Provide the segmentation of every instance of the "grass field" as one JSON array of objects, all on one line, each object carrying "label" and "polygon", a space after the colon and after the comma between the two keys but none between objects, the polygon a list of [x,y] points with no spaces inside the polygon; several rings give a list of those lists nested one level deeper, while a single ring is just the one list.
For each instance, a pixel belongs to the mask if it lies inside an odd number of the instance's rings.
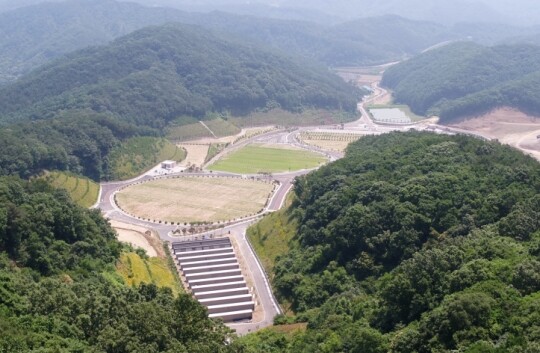
[{"label": "grass field", "polygon": [[226,155],[208,168],[217,171],[224,171],[242,174],[269,173],[291,171],[313,168],[327,161],[322,155],[305,150],[295,149],[290,149],[279,147],[274,147],[252,144]]},{"label": "grass field", "polygon": [[168,160],[182,161],[186,156],[184,149],[178,147],[167,140],[162,138],[146,137],[136,137],[127,140],[113,150],[110,155],[111,167],[111,179],[118,180],[123,180],[135,177],[148,170],[161,161]]},{"label": "grass field", "polygon": [[176,126],[172,126],[167,129],[166,135],[167,139],[177,142],[188,141],[197,139],[202,138],[212,137],[211,133],[201,124],[197,121],[186,125]]},{"label": "grass field", "polygon": [[230,122],[220,118],[209,120],[204,122],[208,127],[218,138],[228,136],[235,135],[241,132],[241,129],[236,126]]},{"label": "grass field", "polygon": [[181,285],[170,269],[168,262],[166,258],[150,257],[152,258],[141,258],[136,252],[128,252],[122,254],[118,263],[117,264],[117,271],[121,276],[126,284],[130,286],[142,283],[152,283],[160,287],[170,287],[175,294],[177,294],[182,291]]},{"label": "grass field", "polygon": [[166,222],[182,223],[226,221],[257,213],[263,208],[269,195],[273,189],[273,184],[257,181],[235,178],[223,178],[182,177],[176,178],[155,180],[148,182],[131,186],[117,193],[117,201],[120,207],[130,213],[146,219]]},{"label": "grass field", "polygon": [[70,173],[56,171],[47,173],[46,178],[53,186],[67,190],[71,198],[79,205],[87,208],[92,206],[97,200],[99,192],[99,185],[92,180],[82,177],[69,174]]},{"label": "grass field", "polygon": [[275,109],[268,112],[255,112],[246,117],[237,117],[227,119],[234,124],[241,127],[277,125],[286,126],[301,126],[324,125],[340,124],[341,123],[353,121],[357,119],[356,115],[344,112],[320,110],[307,110],[301,113],[293,113],[279,109]]},{"label": "grass field", "polygon": [[[188,119],[180,119],[180,120],[168,127],[166,135],[169,140],[177,142],[187,141],[191,141],[203,138],[212,138],[213,136],[208,129],[207,129],[198,121],[192,118]],[[208,120],[203,120],[204,124],[219,138],[222,137],[236,135],[242,130],[231,121],[218,117]]]}]

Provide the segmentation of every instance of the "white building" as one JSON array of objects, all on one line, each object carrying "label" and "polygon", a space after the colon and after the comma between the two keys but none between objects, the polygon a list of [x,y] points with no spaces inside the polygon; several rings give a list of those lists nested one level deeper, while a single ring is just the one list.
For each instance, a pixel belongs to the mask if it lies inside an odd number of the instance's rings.
[{"label": "white building", "polygon": [[161,168],[167,170],[171,170],[175,168],[177,164],[176,161],[168,160],[161,163]]}]

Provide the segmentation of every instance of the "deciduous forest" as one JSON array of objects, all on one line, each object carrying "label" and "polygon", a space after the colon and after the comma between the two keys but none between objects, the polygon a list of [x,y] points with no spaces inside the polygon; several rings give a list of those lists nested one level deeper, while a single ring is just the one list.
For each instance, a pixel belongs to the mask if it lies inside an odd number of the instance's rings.
[{"label": "deciduous forest", "polygon": [[122,248],[113,231],[97,210],[85,210],[73,203],[65,191],[52,189],[42,178],[29,182],[15,178],[2,177],[0,181],[0,308],[0,352],[167,352],[233,352],[232,348],[223,344],[231,332],[227,328],[208,319],[206,311],[187,294],[173,295],[170,289],[159,288],[151,284],[143,284],[137,287],[126,287],[114,272],[114,266]]},{"label": "deciduous forest", "polygon": [[509,106],[534,115],[540,115],[540,91],[540,47],[533,45],[505,45],[486,47],[468,42],[461,42],[430,51],[390,68],[385,72],[382,83],[393,90],[396,102],[408,104],[414,112],[423,115],[439,115],[444,123],[458,118],[479,115],[498,107]]},{"label": "deciduous forest", "polygon": [[284,352],[440,352],[457,350],[465,352],[534,352],[540,349],[538,343],[540,272],[540,168],[537,162],[508,147],[463,136],[452,137],[417,133],[395,133],[378,137],[366,137],[349,146],[346,157],[299,180],[295,186],[296,202],[286,212],[291,224],[297,222],[288,252],[277,257],[273,272],[273,284],[281,301],[289,304],[296,316],[278,318],[277,322],[308,321],[307,331],[293,336],[267,331],[245,338],[252,351]]}]

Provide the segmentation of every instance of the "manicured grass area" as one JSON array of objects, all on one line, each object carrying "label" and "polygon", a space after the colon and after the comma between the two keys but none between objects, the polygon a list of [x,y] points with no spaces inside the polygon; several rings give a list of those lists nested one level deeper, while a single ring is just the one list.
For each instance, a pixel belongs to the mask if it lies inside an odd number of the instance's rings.
[{"label": "manicured grass area", "polygon": [[120,207],[131,214],[153,221],[180,223],[228,221],[257,213],[263,209],[270,194],[275,186],[271,183],[237,178],[197,177],[178,177],[180,178],[159,179],[131,186],[119,192],[116,197]]},{"label": "manicured grass area", "polygon": [[118,263],[117,264],[117,271],[123,279],[126,285],[132,286],[142,283],[151,283],[161,287],[169,287],[176,294],[182,291],[181,285],[170,269],[167,259],[155,257],[149,258],[141,258],[136,252],[128,252],[122,254]]},{"label": "manicured grass area", "polygon": [[313,168],[318,166],[327,160],[322,155],[308,151],[299,149],[292,149],[252,144],[232,152],[222,158],[212,165],[209,169],[217,171],[224,171],[242,174],[269,173],[291,171]]},{"label": "manicured grass area", "polygon": [[167,140],[162,138],[146,137],[136,137],[127,140],[113,150],[110,154],[111,173],[110,178],[116,180],[123,180],[132,178],[143,173],[151,168],[161,161],[168,160],[182,161],[186,155],[184,149],[178,147]]},{"label": "manicured grass area", "polygon": [[88,208],[95,204],[97,200],[99,192],[99,185],[88,178],[77,176],[64,172],[55,171],[47,173],[46,178],[54,187],[66,189],[71,198],[80,206]]}]

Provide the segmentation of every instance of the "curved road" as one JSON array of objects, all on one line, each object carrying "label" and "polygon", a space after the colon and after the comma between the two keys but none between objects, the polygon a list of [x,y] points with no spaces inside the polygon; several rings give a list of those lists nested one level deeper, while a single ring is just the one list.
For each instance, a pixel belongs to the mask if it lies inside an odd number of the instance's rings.
[{"label": "curved road", "polygon": [[[272,325],[274,316],[282,312],[274,297],[265,271],[246,237],[247,228],[252,224],[260,219],[260,215],[236,222],[221,229],[199,234],[197,236],[213,234],[229,234],[234,237],[239,248],[240,255],[249,271],[254,284],[257,300],[263,311],[263,319],[258,322],[236,323],[228,324],[228,326],[236,330],[238,334],[245,334]],[[138,219],[127,214],[118,208],[114,200],[115,194],[124,187],[139,182],[157,178],[150,175],[142,175],[136,178],[126,181],[102,183],[100,197],[96,206],[101,210],[106,218],[155,230],[163,241],[173,242],[180,241],[181,237],[173,236],[172,232],[176,229],[176,225],[159,224]],[[279,182],[279,186],[274,192],[263,214],[279,210],[283,205],[287,195],[292,188],[296,177],[307,174],[314,169],[284,173],[272,174],[273,179]],[[303,145],[296,137],[297,131],[289,132],[276,131],[262,135],[256,136],[233,146],[233,150],[254,141],[270,138],[276,138],[280,141],[319,153],[325,154],[331,161],[342,157],[342,153],[326,152],[312,146]],[[204,171],[196,173],[182,173],[170,174],[167,176],[239,176],[236,174]]]}]

